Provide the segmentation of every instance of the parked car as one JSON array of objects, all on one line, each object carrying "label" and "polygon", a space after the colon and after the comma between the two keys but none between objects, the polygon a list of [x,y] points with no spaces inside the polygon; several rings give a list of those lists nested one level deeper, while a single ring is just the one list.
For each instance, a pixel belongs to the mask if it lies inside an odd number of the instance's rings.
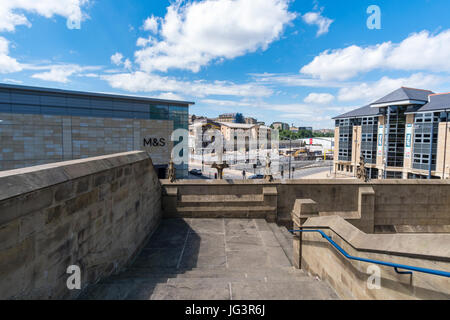
[{"label": "parked car", "polygon": [[249,179],[263,179],[264,177],[264,175],[260,174],[255,174],[257,175],[253,175],[248,178]]},{"label": "parked car", "polygon": [[199,169],[193,169],[188,172],[193,175],[200,176],[202,175],[202,171]]}]

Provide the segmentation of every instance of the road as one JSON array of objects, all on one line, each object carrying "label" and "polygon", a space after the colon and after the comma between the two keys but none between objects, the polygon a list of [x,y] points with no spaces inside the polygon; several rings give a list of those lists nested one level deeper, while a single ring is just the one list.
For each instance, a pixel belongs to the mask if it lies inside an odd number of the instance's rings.
[{"label": "road", "polygon": [[[314,167],[312,168],[297,168],[293,173],[293,179],[301,179],[309,176],[314,175],[321,173],[326,173],[330,172],[330,167]],[[203,169],[203,176],[196,176],[189,173],[189,179],[212,179],[217,171],[205,165]],[[228,169],[224,169],[224,179],[242,179],[242,170]],[[189,166],[189,170],[196,169],[202,170],[202,165],[200,164],[191,163]],[[247,178],[253,175],[253,169],[249,169],[246,173]],[[273,175],[275,179],[281,179],[281,175],[279,172]],[[289,174],[288,169],[284,173],[284,178],[288,180]],[[260,168],[255,172],[263,174],[264,170],[263,168]]]}]

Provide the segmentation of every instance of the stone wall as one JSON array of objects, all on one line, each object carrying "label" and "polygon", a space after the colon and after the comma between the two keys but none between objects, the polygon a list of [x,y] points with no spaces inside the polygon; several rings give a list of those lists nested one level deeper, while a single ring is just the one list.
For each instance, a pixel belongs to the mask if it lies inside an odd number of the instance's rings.
[{"label": "stone wall", "polygon": [[[114,118],[85,117],[31,114],[0,113],[0,171],[39,165],[61,161],[84,158],[137,150],[145,150],[151,154],[152,160],[155,165],[167,165],[169,161],[173,143],[170,138],[173,127],[173,120],[150,120]],[[164,145],[153,143],[153,139],[158,139],[164,139]],[[152,142],[144,145],[144,138]]]},{"label": "stone wall", "polygon": [[[342,299],[367,299],[374,300],[383,299],[387,300],[398,299],[450,299],[450,278],[413,271],[413,275],[396,273],[392,267],[347,259],[318,233],[304,233],[299,244],[299,237],[294,238],[294,250],[301,250],[301,268],[331,285]],[[351,256],[424,268],[450,272],[450,253],[449,248],[450,234],[366,234],[357,229],[340,217],[319,217],[309,218],[302,226],[312,228],[320,228]],[[380,272],[379,283],[370,278],[378,267]],[[398,269],[402,272],[409,270]]]},{"label": "stone wall", "polygon": [[[420,225],[435,226],[450,225],[450,181],[446,180],[375,180],[369,183],[365,183],[355,180],[296,180],[276,181],[269,183],[253,180],[180,180],[170,186],[176,186],[178,190],[178,195],[228,195],[251,194],[255,195],[262,194],[263,188],[272,186],[277,188],[277,220],[281,223],[291,223],[291,215],[296,199],[311,199],[317,203],[320,215],[339,215],[343,217],[349,217],[356,218],[359,211],[359,189],[365,187],[372,187],[375,193],[373,215],[374,226]],[[162,180],[163,186],[169,185],[167,180]],[[357,218],[348,221],[356,224]]]},{"label": "stone wall", "polygon": [[120,270],[127,265],[157,226],[161,216],[161,187],[150,158],[146,152],[135,151],[125,153],[0,172],[0,299],[19,299],[26,298],[49,299],[74,298],[80,294],[80,290],[68,290],[66,283],[69,276],[66,272],[68,265],[78,265],[81,269],[81,284],[82,288]]}]

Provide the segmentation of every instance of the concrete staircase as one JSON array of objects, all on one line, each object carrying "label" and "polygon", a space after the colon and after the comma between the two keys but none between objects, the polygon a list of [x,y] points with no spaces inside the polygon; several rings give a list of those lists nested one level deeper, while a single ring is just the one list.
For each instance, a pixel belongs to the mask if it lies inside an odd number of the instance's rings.
[{"label": "concrete staircase", "polygon": [[248,299],[255,300],[274,299],[278,300],[319,299],[339,299],[334,291],[326,284],[307,275],[303,271],[293,268],[291,263],[292,241],[287,230],[272,223],[268,223],[263,219],[168,219],[163,222],[128,270],[108,278],[84,290],[81,299],[182,299],[193,300],[202,299],[237,300]]},{"label": "concrete staircase", "polygon": [[240,218],[263,219],[270,221],[276,221],[277,213],[277,192],[275,187],[265,187],[262,194],[218,195],[212,195],[208,194],[200,195],[179,195],[177,187],[166,187],[165,193],[163,197],[163,206],[165,218]]}]

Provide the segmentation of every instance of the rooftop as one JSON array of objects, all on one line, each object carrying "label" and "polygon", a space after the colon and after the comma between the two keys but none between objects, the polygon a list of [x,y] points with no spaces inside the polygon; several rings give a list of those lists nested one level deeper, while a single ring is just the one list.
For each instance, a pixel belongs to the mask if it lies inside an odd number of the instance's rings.
[{"label": "rooftop", "polygon": [[222,125],[232,128],[248,129],[252,128],[256,126],[255,124],[248,124],[234,123],[222,122],[218,122]]},{"label": "rooftop", "polygon": [[429,90],[415,89],[413,88],[401,87],[373,103],[340,115],[333,118],[334,119],[357,118],[357,117],[374,116],[381,115],[380,107],[392,105],[409,105],[406,112],[411,113],[439,111],[450,110],[450,93],[444,93],[436,94]]},{"label": "rooftop", "polygon": [[420,89],[401,87],[376,101],[369,106],[374,107],[382,107],[393,104],[395,105],[398,104],[403,105],[416,103],[419,104],[425,104],[428,100],[428,96],[433,93],[432,91]]},{"label": "rooftop", "polygon": [[32,93],[44,93],[66,95],[72,95],[88,97],[97,97],[111,99],[119,99],[139,101],[144,101],[148,102],[169,104],[190,105],[194,105],[194,102],[173,100],[161,99],[146,97],[126,95],[122,95],[106,93],[100,93],[86,92],[67,90],[51,88],[16,85],[0,83],[0,90],[4,89],[26,91]]},{"label": "rooftop", "polygon": [[450,110],[450,93],[442,93],[440,94],[433,94],[429,96],[429,102],[419,109],[418,112],[439,111]]},{"label": "rooftop", "polygon": [[353,118],[358,117],[371,116],[375,116],[380,114],[380,110],[376,108],[373,108],[369,105],[362,107],[343,114],[335,117],[333,119]]}]

